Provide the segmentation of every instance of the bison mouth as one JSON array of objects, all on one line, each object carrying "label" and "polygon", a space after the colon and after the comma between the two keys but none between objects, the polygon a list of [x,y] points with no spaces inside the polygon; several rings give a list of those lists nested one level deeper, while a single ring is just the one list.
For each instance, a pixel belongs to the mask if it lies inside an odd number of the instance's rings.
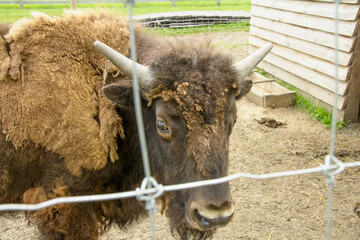
[{"label": "bison mouth", "polygon": [[232,201],[221,201],[225,203],[217,206],[211,204],[207,204],[202,200],[197,201],[193,199],[186,201],[184,199],[184,195],[180,194],[169,193],[164,195],[160,198],[162,201],[162,205],[161,212],[166,214],[169,219],[172,233],[179,236],[181,240],[192,239],[207,239],[212,237],[216,229],[223,227],[231,221],[234,213],[234,205]]},{"label": "bison mouth", "polygon": [[199,214],[198,210],[195,210],[195,216],[198,221],[199,225],[206,229],[207,229],[211,228],[213,224],[211,223],[210,219],[207,218]]},{"label": "bison mouth", "polygon": [[234,203],[231,201],[225,201],[217,205],[213,204],[209,204],[206,200],[200,199],[202,200],[195,200],[190,203],[186,209],[186,219],[190,226],[201,231],[215,230],[215,229],[223,227],[228,224],[231,220],[233,216],[235,208],[234,207]]},{"label": "bison mouth", "polygon": [[232,218],[233,214],[232,214],[228,216],[223,216],[215,218],[209,218],[204,216],[200,214],[198,210],[195,210],[194,213],[196,220],[197,218],[198,224],[201,228],[200,230],[208,230],[210,229],[222,227],[226,225],[230,220]]},{"label": "bison mouth", "polygon": [[[162,213],[165,212],[166,216],[169,218],[170,222],[171,233],[175,238],[179,238],[183,240],[192,239],[204,240],[207,239],[212,238],[213,234],[214,234],[215,230],[214,228],[205,229],[201,229],[198,225],[198,227],[191,226],[194,224],[190,224],[189,219],[185,217],[185,213],[186,209],[183,203],[178,202],[179,199],[174,198],[170,201],[168,198],[162,197],[162,207]],[[165,207],[163,204],[166,204]]]}]

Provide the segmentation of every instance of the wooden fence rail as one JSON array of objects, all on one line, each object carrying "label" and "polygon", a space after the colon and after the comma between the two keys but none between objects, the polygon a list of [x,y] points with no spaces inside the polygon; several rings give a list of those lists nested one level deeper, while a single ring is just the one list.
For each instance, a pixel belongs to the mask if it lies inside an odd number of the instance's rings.
[{"label": "wooden fence rail", "polygon": [[[250,37],[249,42],[251,51],[255,50],[267,42],[272,42],[274,47],[270,54],[258,65],[265,70],[296,87],[306,96],[310,97],[323,106],[331,110],[334,104],[335,80],[335,53],[334,48],[335,40],[334,36],[335,28],[335,10],[334,1],[328,0],[252,0]],[[360,79],[359,70],[360,66],[359,43],[359,19],[360,11],[359,0],[343,0],[339,6],[338,36],[338,77],[339,83],[338,87],[339,99],[336,106],[341,120],[359,121],[360,116]]]}]

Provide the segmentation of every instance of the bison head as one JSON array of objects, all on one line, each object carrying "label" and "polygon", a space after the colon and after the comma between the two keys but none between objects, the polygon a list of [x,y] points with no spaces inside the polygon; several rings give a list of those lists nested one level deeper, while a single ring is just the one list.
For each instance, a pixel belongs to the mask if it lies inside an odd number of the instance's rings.
[{"label": "bison head", "polygon": [[[142,99],[145,104],[143,111],[150,158],[153,174],[158,181],[165,185],[211,179],[227,176],[228,167],[229,137],[236,120],[237,110],[235,100],[246,94],[251,89],[252,81],[243,81],[243,79],[271,49],[271,44],[264,47],[238,63],[233,64],[230,58],[207,48],[191,47],[187,46],[175,47],[153,59],[148,67],[133,62],[129,59],[101,43],[96,42],[95,46],[101,51],[126,75],[131,77],[134,65],[138,74]],[[191,236],[201,239],[211,236],[216,228],[226,225],[234,214],[234,203],[231,196],[228,182],[218,185],[168,193],[161,197],[166,214],[170,218],[172,229],[177,231],[183,240]],[[130,107],[132,100],[131,85],[128,80],[108,85],[103,88],[105,95],[121,107]]]}]

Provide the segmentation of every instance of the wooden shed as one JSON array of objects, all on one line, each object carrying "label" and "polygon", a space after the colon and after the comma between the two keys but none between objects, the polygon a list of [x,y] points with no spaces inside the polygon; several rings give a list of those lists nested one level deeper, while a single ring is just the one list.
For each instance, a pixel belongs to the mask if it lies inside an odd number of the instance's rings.
[{"label": "wooden shed", "polygon": [[[272,42],[274,46],[270,54],[260,63],[259,67],[299,89],[304,96],[312,99],[316,103],[332,111],[334,103],[335,81],[335,2],[330,0],[252,0],[251,21],[249,43],[251,52],[256,50],[267,42]],[[339,6],[338,37],[338,76],[339,82],[338,86],[339,98],[336,106],[339,111],[339,120],[350,120],[354,122],[359,121],[360,116],[360,47],[358,30],[359,24],[359,0],[342,0]]]}]

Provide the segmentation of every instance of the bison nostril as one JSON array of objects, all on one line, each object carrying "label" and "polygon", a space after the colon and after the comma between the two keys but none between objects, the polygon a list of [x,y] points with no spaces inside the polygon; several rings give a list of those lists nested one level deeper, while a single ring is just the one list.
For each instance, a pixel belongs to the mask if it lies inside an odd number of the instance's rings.
[{"label": "bison nostril", "polygon": [[226,201],[222,202],[223,203],[217,205],[215,204],[211,204],[207,205],[207,209],[215,210],[217,211],[221,210],[230,209],[232,208],[232,202],[230,201]]}]

